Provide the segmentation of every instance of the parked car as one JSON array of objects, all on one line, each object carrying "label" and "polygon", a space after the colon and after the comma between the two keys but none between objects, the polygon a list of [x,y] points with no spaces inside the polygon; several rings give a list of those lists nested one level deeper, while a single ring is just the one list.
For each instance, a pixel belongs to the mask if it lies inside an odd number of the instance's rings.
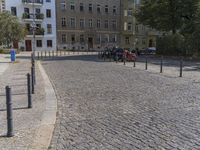
[{"label": "parked car", "polygon": [[147,48],[146,49],[146,53],[149,54],[156,54],[156,48],[154,47],[149,47]]}]

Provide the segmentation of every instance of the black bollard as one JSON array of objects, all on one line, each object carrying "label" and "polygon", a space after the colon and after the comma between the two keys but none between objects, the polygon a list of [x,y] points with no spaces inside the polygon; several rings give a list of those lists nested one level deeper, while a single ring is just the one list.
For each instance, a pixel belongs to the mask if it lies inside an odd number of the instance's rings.
[{"label": "black bollard", "polygon": [[181,56],[180,63],[180,77],[182,77],[183,65],[183,58]]},{"label": "black bollard", "polygon": [[148,68],[148,63],[147,58],[146,56],[145,65],[145,70],[149,69]]},{"label": "black bollard", "polygon": [[133,67],[136,67],[136,60],[134,60],[133,65]]},{"label": "black bollard", "polygon": [[66,56],[66,49],[64,52],[64,56]]},{"label": "black bollard", "polygon": [[31,67],[31,82],[32,90],[32,94],[34,94],[34,69],[35,68]]},{"label": "black bollard", "polygon": [[31,82],[30,75],[28,72],[27,77],[27,89],[28,95],[27,93],[28,99],[28,108],[32,108],[32,103],[31,90]]},{"label": "black bollard", "polygon": [[7,137],[12,137],[14,136],[13,129],[13,120],[12,109],[12,105],[11,92],[11,88],[8,86],[6,86],[6,99],[7,113]]},{"label": "black bollard", "polygon": [[160,69],[160,73],[163,73],[163,56],[161,56],[161,58]]}]

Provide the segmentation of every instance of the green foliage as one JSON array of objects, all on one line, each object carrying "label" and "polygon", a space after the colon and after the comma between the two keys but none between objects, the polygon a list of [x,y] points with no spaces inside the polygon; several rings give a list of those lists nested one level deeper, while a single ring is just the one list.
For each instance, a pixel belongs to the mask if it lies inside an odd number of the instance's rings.
[{"label": "green foliage", "polygon": [[145,25],[147,25],[151,27],[160,31],[165,31],[169,32],[170,30],[174,34],[179,30],[186,24],[192,20],[196,13],[198,9],[198,6],[199,0],[142,0],[142,5],[140,9],[141,10],[136,13],[136,17],[139,22]]},{"label": "green foliage", "polygon": [[184,45],[185,39],[182,35],[178,34],[173,34],[175,35],[170,35],[164,36],[160,38],[157,39],[157,54],[173,56],[185,55],[185,50]]},{"label": "green foliage", "polygon": [[10,47],[11,43],[15,41],[19,41],[24,38],[26,31],[24,27],[20,24],[18,19],[16,18],[18,17],[13,16],[8,12],[2,12],[4,13],[0,13],[0,45],[7,45],[7,47]]}]

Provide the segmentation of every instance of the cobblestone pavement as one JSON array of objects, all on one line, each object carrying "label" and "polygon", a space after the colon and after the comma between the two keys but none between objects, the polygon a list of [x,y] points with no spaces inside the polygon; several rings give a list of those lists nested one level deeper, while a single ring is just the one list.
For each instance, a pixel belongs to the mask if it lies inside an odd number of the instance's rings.
[{"label": "cobblestone pavement", "polygon": [[196,79],[182,78],[170,76],[170,77],[124,66],[113,63],[105,62],[99,62],[96,57],[88,56],[73,56],[54,61],[50,61],[42,62],[54,85],[57,92],[57,96],[59,103],[59,109],[57,123],[51,145],[49,149],[86,150],[200,150],[200,96],[199,92],[200,88],[200,80]]},{"label": "cobblestone pavement", "polygon": [[[32,97],[33,102],[33,109],[27,109],[28,104],[27,97],[27,80],[26,75],[30,70],[31,65],[30,62],[30,58],[24,56],[22,60],[17,58],[18,63],[10,64],[8,69],[0,76],[0,150],[27,150],[32,143],[34,138],[35,132],[40,124],[41,120],[41,115],[45,108],[45,99],[44,84],[42,80],[42,77],[38,69],[36,69],[37,80],[37,84],[35,89],[35,93]],[[14,133],[14,137],[10,138],[6,138],[7,130],[6,110],[6,106],[5,87],[8,84],[12,89],[13,112],[13,121]]]}]

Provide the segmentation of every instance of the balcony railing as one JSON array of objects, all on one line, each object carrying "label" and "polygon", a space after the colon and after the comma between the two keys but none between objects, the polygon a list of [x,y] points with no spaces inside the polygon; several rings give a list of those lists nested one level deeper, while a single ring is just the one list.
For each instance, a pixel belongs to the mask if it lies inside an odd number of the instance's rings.
[{"label": "balcony railing", "polygon": [[[44,28],[37,28],[35,31],[35,35],[44,35],[45,31]],[[29,30],[27,35],[33,35],[33,30]]]},{"label": "balcony railing", "polygon": [[43,4],[43,0],[22,0],[22,3],[26,3],[30,4],[28,3],[33,4],[31,3],[39,4]]},{"label": "balcony railing", "polygon": [[[23,12],[22,19],[34,19],[34,14],[24,13]],[[43,20],[44,18],[44,14],[40,13],[36,13],[38,14],[35,14],[35,19]]]}]

